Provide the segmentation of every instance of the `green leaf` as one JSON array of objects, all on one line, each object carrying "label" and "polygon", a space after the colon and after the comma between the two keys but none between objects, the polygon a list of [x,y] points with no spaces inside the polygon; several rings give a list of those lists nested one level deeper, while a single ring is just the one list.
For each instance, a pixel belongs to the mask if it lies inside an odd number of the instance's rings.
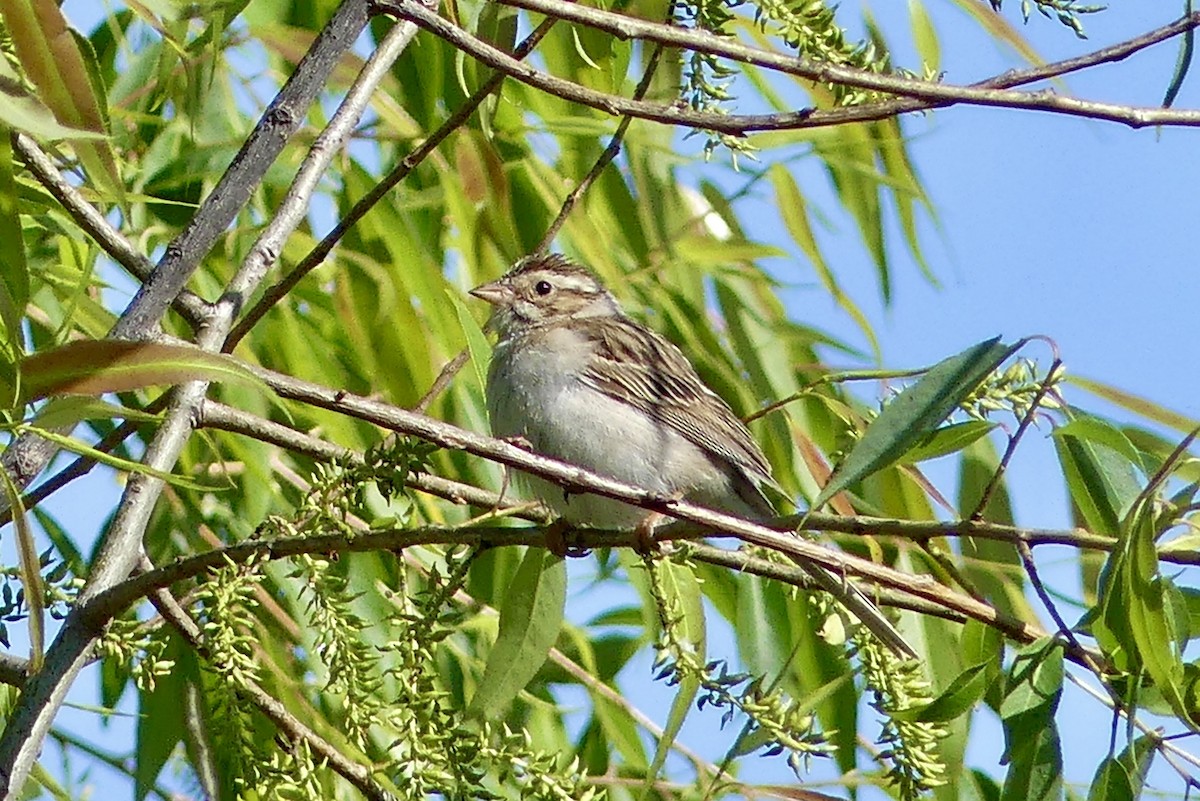
[{"label": "green leaf", "polygon": [[933,723],[954,720],[969,711],[984,695],[990,682],[991,663],[980,663],[966,669],[953,680],[943,693],[924,706],[892,712],[892,717],[901,721],[926,722]]},{"label": "green leaf", "polygon": [[86,578],[88,574],[88,566],[70,534],[59,524],[57,520],[39,505],[30,510],[63,561],[74,576],[81,578]]},{"label": "green leaf", "polygon": [[3,326],[0,336],[0,375],[10,380],[15,372],[16,361],[24,353],[24,338],[22,322],[30,294],[29,272],[25,253],[26,249],[19,209],[19,190],[14,174],[11,132],[0,125],[0,216],[0,276],[0,322]]},{"label": "green leaf", "polygon": [[1127,558],[1119,564],[1119,576],[1123,579],[1122,594],[1124,610],[1128,617],[1128,632],[1132,641],[1126,643],[1174,712],[1187,721],[1189,712],[1184,693],[1184,671],[1181,656],[1177,649],[1176,626],[1169,619],[1166,603],[1168,579],[1159,575],[1156,549],[1154,520],[1147,503],[1140,503],[1131,516],[1126,543]]},{"label": "green leaf", "polygon": [[1133,466],[1127,457],[1105,444],[1068,435],[1054,437],[1054,442],[1072,500],[1080,511],[1089,529],[1095,533],[1117,536],[1121,527],[1120,522],[1127,507],[1137,499],[1142,490]]},{"label": "green leaf", "polygon": [[940,46],[936,30],[923,2],[919,0],[909,0],[910,21],[917,52],[927,70],[937,72],[940,67]]},{"label": "green leaf", "polygon": [[844,293],[824,258],[810,224],[806,203],[791,173],[782,164],[775,164],[768,170],[775,193],[775,203],[787,229],[793,240],[809,260],[826,290],[840,307],[852,318],[869,341],[872,349],[878,357],[881,349],[868,319],[855,302]]},{"label": "green leaf", "polygon": [[1101,763],[1094,776],[1087,797],[1087,801],[1134,801],[1137,796],[1134,791],[1128,768],[1115,758],[1109,756]]},{"label": "green leaf", "polygon": [[1006,719],[1036,711],[1043,712],[1048,718],[1057,706],[1061,692],[1063,676],[1063,659],[1061,646],[1051,637],[1044,637],[1018,650],[1010,669],[1008,689],[999,711],[1002,718]]},{"label": "green leaf", "polygon": [[1079,386],[1110,402],[1149,420],[1156,422],[1184,433],[1188,433],[1200,426],[1200,420],[1173,411],[1159,404],[1102,382],[1076,375],[1069,375],[1066,379],[1069,383]]},{"label": "green leaf", "polygon": [[466,340],[470,359],[477,382],[481,392],[486,386],[488,366],[491,358],[491,349],[481,328],[475,320],[457,292],[448,289],[446,293],[454,307],[461,328]]},{"label": "green leaf", "polygon": [[489,655],[479,687],[469,705],[469,714],[497,719],[540,669],[558,637],[563,617],[566,586],[566,568],[564,560],[541,548],[528,548],[506,593],[500,616],[498,637]]},{"label": "green leaf", "polygon": [[10,507],[15,530],[20,573],[28,615],[28,626],[31,651],[29,665],[29,674],[36,674],[41,668],[44,656],[45,610],[44,606],[45,590],[40,571],[40,562],[20,491],[7,470],[0,466],[0,479]]},{"label": "green leaf", "polygon": [[1006,744],[1005,757],[1010,764],[1001,794],[1002,801],[1050,801],[1061,798],[1063,793],[1061,744],[1054,716],[1061,696],[1063,676],[1063,652],[1060,643],[1048,636],[1018,650],[1011,667],[1006,693],[999,710],[1004,725]]},{"label": "green leaf", "polygon": [[34,139],[40,141],[69,138],[76,139],[105,139],[104,134],[98,133],[61,124],[54,115],[53,111],[38,98],[28,93],[21,82],[21,78],[8,61],[0,59],[0,122],[9,127],[26,133]]},{"label": "green leaf", "polygon": [[[676,564],[668,560],[661,560],[651,568],[661,571],[662,585],[669,607],[681,610],[681,618],[675,624],[678,632],[702,659],[706,651],[706,625],[700,585],[689,566]],[[652,761],[646,773],[646,789],[650,790],[658,776],[690,710],[700,687],[698,677],[689,676],[680,682]]]},{"label": "green leaf", "polygon": [[895,463],[912,447],[936,429],[952,412],[995,368],[1023,345],[1024,340],[1008,347],[995,338],[978,344],[935,365],[915,384],[906,389],[890,402],[870,425],[814,501],[811,508],[816,510],[839,492],[869,475]]},{"label": "green leaf", "polygon": [[[156,678],[154,689],[138,694],[137,739],[135,777],[135,800],[142,801],[153,790],[155,781],[186,730],[184,697],[188,691],[187,685],[189,678],[185,669],[171,670]],[[167,638],[167,645],[162,658],[181,664],[190,648],[177,636],[172,635]]]},{"label": "green leaf", "polygon": [[[1189,26],[1183,33],[1181,37],[1179,51],[1174,69],[1162,102],[1162,108],[1168,108],[1172,106],[1182,87],[1191,66],[1194,57],[1195,29]],[[1193,12],[1193,0],[1185,0],[1184,7],[1184,16],[1190,16]]]},{"label": "green leaf", "polygon": [[[84,52],[54,0],[0,0],[0,9],[22,68],[37,87],[41,98],[63,125],[103,135],[107,133],[106,102],[90,75]],[[90,178],[113,194],[121,197],[122,185],[111,147],[106,140],[75,139],[73,145]]]},{"label": "green leaf", "polygon": [[1142,455],[1125,434],[1110,423],[1095,417],[1081,415],[1054,429],[1052,434],[1057,437],[1069,436],[1106,446],[1122,456],[1132,464],[1144,470]]},{"label": "green leaf", "polygon": [[965,664],[990,664],[994,673],[1000,669],[1004,651],[1004,637],[996,628],[973,619],[969,619],[964,626],[961,637],[960,654]]},{"label": "green leaf", "polygon": [[1063,797],[1063,788],[1061,743],[1057,728],[1052,719],[1044,722],[1030,721],[1022,718],[1022,725],[1011,733],[1014,744],[1009,753],[1010,764],[1001,793],[1001,801],[1054,801]]},{"label": "green leaf", "polygon": [[139,473],[152,476],[178,487],[209,492],[222,490],[222,486],[199,482],[187,477],[152,468],[139,462],[117,456],[97,449],[81,441],[49,429],[31,425],[19,425],[15,430],[20,433],[29,432],[55,443],[60,447],[121,471]]},{"label": "green leaf", "polygon": [[912,464],[943,456],[963,450],[995,429],[998,424],[977,420],[972,420],[941,427],[929,434],[919,443],[905,453],[900,462],[906,464]]},{"label": "green leaf", "polygon": [[22,362],[20,396],[22,404],[53,395],[75,394],[92,395],[133,390],[154,385],[172,385],[194,380],[239,382],[262,386],[261,381],[235,359],[223,354],[210,353],[193,346],[110,340],[86,340],[74,342],[29,356]]},{"label": "green leaf", "polygon": [[127,420],[153,423],[160,420],[161,416],[89,396],[78,395],[52,398],[36,412],[33,423],[44,428],[65,428],[85,420]]}]

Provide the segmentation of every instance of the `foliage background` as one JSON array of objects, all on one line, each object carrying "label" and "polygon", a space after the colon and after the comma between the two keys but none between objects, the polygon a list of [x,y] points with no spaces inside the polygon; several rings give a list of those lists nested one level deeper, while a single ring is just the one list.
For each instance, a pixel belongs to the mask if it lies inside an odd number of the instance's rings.
[{"label": "foliage background", "polygon": [[[874,283],[876,272],[860,245],[850,244],[856,237],[854,222],[840,215],[819,162],[802,154],[791,163],[806,198],[833,221],[828,229],[818,228],[826,256],[851,295],[868,310],[867,316],[877,324],[885,365],[894,366],[923,365],[999,330],[1010,337],[1034,331],[1048,332],[1060,342],[1071,366],[1082,364],[1080,371],[1129,387],[1195,416],[1194,377],[1170,366],[1154,369],[1156,355],[1171,352],[1150,345],[1176,339],[1187,309],[1170,310],[1189,296],[1184,281],[1195,279],[1187,271],[1170,269],[1184,259],[1178,248],[1183,222],[1171,225],[1185,207],[1170,188],[1188,186],[1190,160],[1178,156],[1175,147],[1183,148],[1188,132],[1166,130],[1155,144],[1150,132],[1131,133],[1087,123],[1009,114],[1001,125],[994,124],[1005,112],[955,109],[924,120],[906,120],[906,129],[918,134],[911,145],[925,185],[937,207],[940,232],[924,223],[920,243],[945,288],[935,293],[918,280],[902,246],[889,250],[897,297],[891,309],[882,309]],[[367,326],[365,320],[388,319],[404,306],[388,305],[386,294],[378,293],[389,265],[438,264],[414,242],[427,247],[428,237],[402,241],[400,226],[385,227],[390,241],[376,240],[374,257],[323,268],[316,280],[310,279],[295,295],[316,310],[328,301],[319,288],[325,281],[337,281],[352,315],[337,315],[332,309],[309,330],[294,320],[268,320],[262,329],[258,357],[299,375],[317,369],[322,382],[363,392],[380,392],[397,404],[410,406],[440,364],[460,343],[455,317],[443,316],[441,333],[445,340],[439,352],[411,354],[412,349],[430,347],[430,341],[399,337],[390,326]],[[780,293],[787,308],[803,323],[829,330],[863,348],[865,339],[827,300],[807,273],[793,273],[801,262],[786,238],[772,239],[778,230],[768,223],[760,230],[748,224],[749,235],[792,249],[791,257],[760,262],[779,278],[799,285]],[[504,215],[512,210],[486,202],[482,214],[460,199],[459,210],[478,233],[475,275],[492,274],[534,242],[543,228],[522,213],[509,220]],[[222,164],[220,154],[237,143],[231,112],[225,120],[210,114],[201,120],[212,128],[191,133],[183,122],[157,134],[168,152],[196,176],[215,174]],[[1028,471],[1015,476],[1013,496],[1023,523],[1052,526],[1065,524],[1062,497],[1045,478],[1055,465],[1031,458]],[[421,213],[438,191],[447,191],[454,175],[470,174],[471,147],[485,140],[462,136],[463,143],[438,174],[417,175],[417,189],[406,188],[410,224],[420,233],[430,230],[433,212]],[[564,243],[587,255],[601,270],[627,247],[624,237],[598,236],[588,226],[600,217],[581,207],[564,234]],[[943,29],[944,64],[968,64],[981,75],[997,72],[985,63],[998,52],[978,45],[978,35],[956,26]],[[644,123],[635,123],[628,145],[629,158],[636,164],[641,147],[652,167],[667,148],[691,157],[699,154],[698,142],[651,130]],[[473,396],[469,371],[464,373],[434,416],[458,420],[477,430],[484,430],[483,421],[469,411]],[[1137,78],[1097,79],[1096,90],[1118,91],[1126,81],[1140,89],[1157,78],[1165,82],[1173,55],[1162,56],[1155,50],[1160,62],[1147,55]],[[318,415],[323,437],[345,444],[368,443],[369,431],[329,415]],[[194,195],[198,186],[180,182],[178,173],[155,184],[152,171],[141,170],[146,193]],[[1028,28],[1041,49],[1076,46],[1066,33],[1045,24]],[[1112,23],[1116,39],[1128,34],[1130,21],[1117,9],[1087,21],[1095,38]],[[662,309],[666,305],[654,286],[633,284],[632,305]],[[653,230],[682,215],[663,202],[653,216],[637,215],[640,226]],[[681,173],[710,175],[722,187],[739,181],[719,160],[704,173],[692,165]],[[243,251],[256,231],[248,224],[222,243],[231,255]],[[227,259],[217,256],[207,261],[213,277],[198,279],[197,287],[213,290],[226,269]],[[318,337],[335,345],[340,365],[314,355],[311,345]],[[256,513],[241,505],[235,517],[257,521],[275,501],[260,495]],[[766,192],[746,207],[745,219],[770,219],[760,211],[772,204]],[[442,463],[452,475],[467,475],[479,465],[456,458]],[[681,271],[693,262],[698,251],[680,247],[673,264]],[[606,222],[605,235],[631,226],[629,216]],[[1102,276],[1128,282],[1115,291],[1098,288]],[[885,11],[879,10],[883,30],[902,30],[901,20],[890,21]],[[1171,286],[1171,291],[1150,293],[1145,310],[1135,305],[1156,284]],[[1138,326],[1097,325],[1097,319],[1134,319]],[[1070,86],[1086,95],[1093,85],[1085,78],[1072,78]],[[172,224],[172,209],[159,205],[157,224]],[[890,226],[889,242],[898,242],[891,216],[883,213],[877,222]],[[188,136],[209,135],[210,146],[194,149]],[[763,392],[760,399],[741,391],[746,408],[777,393]],[[1119,209],[1119,226],[1101,211],[1109,202]],[[726,389],[735,385],[718,361],[707,369],[719,376],[724,371]],[[271,189],[260,198],[260,214],[270,215]],[[233,391],[242,403],[260,404],[253,394]],[[320,226],[328,214],[318,203],[312,219]],[[400,381],[399,358],[413,377],[411,383]],[[369,185],[361,181],[346,193],[354,199]],[[845,9],[838,18],[853,24],[856,9]],[[244,462],[263,464],[262,454],[250,451]],[[1022,447],[1022,454],[1039,451],[1033,437]],[[559,57],[569,63],[575,55],[563,44]],[[404,102],[397,93],[397,105],[415,115],[414,104]],[[471,284],[466,275],[451,276],[460,287]],[[119,294],[108,295],[111,308],[121,307]],[[1168,384],[1161,395],[1154,387],[1188,379],[1192,384]],[[186,82],[176,76],[176,91],[186,92]],[[579,157],[574,169],[587,169],[588,159]],[[1076,325],[1084,334],[1075,341],[1069,333]],[[1139,182],[1153,179],[1153,185],[1138,192]],[[269,15],[269,3],[252,6]],[[1116,298],[1118,302],[1106,314],[1104,304]],[[531,206],[517,203],[514,208],[527,213]],[[282,168],[276,178],[285,180],[288,171]],[[764,164],[775,163],[774,155],[766,155]],[[966,51],[955,61],[955,47]],[[352,235],[351,245],[366,247]],[[1118,347],[1131,348],[1122,359]],[[1012,217],[1002,216],[1015,208],[1020,212]],[[446,81],[446,91],[453,92],[453,81]],[[942,10],[948,16],[959,13],[956,9]],[[749,172],[759,167],[741,162]],[[230,441],[225,447],[245,448]],[[104,333],[100,325],[90,334]],[[1071,589],[1064,572],[1065,591]],[[372,311],[371,302],[384,304]]]}]

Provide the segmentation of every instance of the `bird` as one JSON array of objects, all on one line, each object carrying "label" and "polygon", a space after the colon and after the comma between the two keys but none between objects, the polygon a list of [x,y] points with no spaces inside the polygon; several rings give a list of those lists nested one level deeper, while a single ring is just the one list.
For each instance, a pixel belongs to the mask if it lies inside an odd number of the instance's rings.
[{"label": "bird", "polygon": [[[493,307],[490,326],[498,335],[487,377],[486,398],[493,435],[527,445],[534,451],[666,497],[681,499],[756,522],[777,515],[765,489],[785,494],[773,478],[770,463],[744,423],[721,397],[706,385],[680,349],[658,333],[631,318],[590,270],[560,253],[538,253],[519,260],[504,276],[470,291]],[[647,509],[591,493],[569,492],[545,479],[521,473],[519,480],[530,492],[568,524],[604,528],[639,528],[649,519]],[[876,606],[856,587],[816,563],[797,561],[818,586],[832,594],[881,640],[905,657],[916,658],[916,653]]]}]

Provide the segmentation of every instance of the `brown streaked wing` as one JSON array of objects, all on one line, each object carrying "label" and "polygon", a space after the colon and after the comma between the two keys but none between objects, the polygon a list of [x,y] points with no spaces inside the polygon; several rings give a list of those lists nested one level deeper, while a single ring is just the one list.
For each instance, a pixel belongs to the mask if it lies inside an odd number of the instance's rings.
[{"label": "brown streaked wing", "polygon": [[597,390],[654,417],[677,431],[697,446],[731,463],[756,482],[773,483],[769,463],[746,427],[725,402],[703,383],[688,360],[677,347],[654,332],[627,318],[606,317],[593,320],[579,319],[573,321],[581,333],[596,344],[595,357],[581,379]]}]

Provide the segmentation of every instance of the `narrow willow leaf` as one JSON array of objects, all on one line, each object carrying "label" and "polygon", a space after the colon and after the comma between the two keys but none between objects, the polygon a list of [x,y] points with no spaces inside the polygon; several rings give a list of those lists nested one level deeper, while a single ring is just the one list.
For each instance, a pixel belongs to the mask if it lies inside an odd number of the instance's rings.
[{"label": "narrow willow leaf", "polygon": [[955,5],[972,19],[991,37],[1008,45],[1029,64],[1033,66],[1040,66],[1046,63],[1029,42],[1005,15],[996,13],[989,5],[980,3],[975,0],[955,0]]},{"label": "narrow willow leaf", "polygon": [[1176,647],[1175,627],[1169,619],[1166,604],[1168,579],[1159,575],[1153,516],[1146,502],[1141,504],[1131,518],[1125,541],[1128,557],[1121,564],[1120,574],[1123,580],[1123,598],[1132,642],[1126,643],[1133,648],[1139,662],[1174,712],[1186,720],[1189,715],[1184,693],[1184,668],[1181,656]]},{"label": "narrow willow leaf", "polygon": [[57,520],[40,506],[35,506],[31,511],[36,521],[41,527],[55,549],[57,553],[66,564],[72,575],[81,578],[86,578],[88,574],[88,566],[76,544],[72,539],[70,534],[59,524]]},{"label": "narrow willow leaf", "polygon": [[1002,344],[998,337],[978,344],[935,365],[915,384],[909,387],[892,400],[869,426],[812,504],[812,509],[817,509],[839,492],[869,475],[893,464],[911,448],[936,429],[988,374],[1024,344],[1024,340],[1010,346]]},{"label": "narrow willow leaf", "polygon": [[472,367],[481,392],[485,386],[491,350],[481,328],[464,304],[461,297],[455,292],[448,290],[447,295],[451,301],[457,314],[459,323],[466,340]]},{"label": "narrow willow leaf", "polygon": [[1132,412],[1137,415],[1184,433],[1191,432],[1200,426],[1200,420],[1195,419],[1171,410],[1157,403],[1117,388],[1105,383],[1075,375],[1066,377],[1068,382],[1081,387],[1098,396]]},{"label": "narrow willow leaf", "polygon": [[845,294],[825,259],[811,227],[806,203],[791,173],[782,165],[772,165],[768,172],[774,189],[776,206],[792,239],[809,260],[826,290],[838,304],[853,320],[869,341],[873,352],[878,356],[881,351],[873,330],[865,315],[849,296]]},{"label": "narrow willow leaf", "polygon": [[[1183,32],[1180,42],[1180,47],[1173,73],[1162,102],[1163,108],[1168,108],[1172,106],[1179,93],[1188,74],[1194,57],[1194,50],[1195,28],[1189,27]],[[1185,0],[1184,7],[1184,16],[1190,16],[1193,12],[1193,0]]]},{"label": "narrow willow leaf", "polygon": [[935,210],[924,191],[909,157],[907,142],[897,120],[892,119],[873,126],[875,144],[883,170],[883,183],[890,188],[896,215],[909,251],[927,281],[935,287],[940,287],[940,283],[926,259],[920,245],[916,215],[918,203],[936,223]]},{"label": "narrow willow leaf", "polygon": [[1063,762],[1060,736],[1053,720],[1031,725],[1029,721],[1023,719],[1020,727],[1012,732],[1014,744],[1009,753],[1009,767],[1000,796],[1000,801],[1058,801],[1063,798]]},{"label": "narrow willow leaf", "polygon": [[891,713],[896,720],[934,723],[953,720],[970,711],[984,695],[988,688],[991,663],[981,663],[969,667],[956,677],[938,697],[920,707],[896,711]]},{"label": "narrow willow leaf", "polygon": [[1052,637],[1045,637],[1018,650],[1010,670],[1007,693],[1001,703],[999,711],[1005,727],[1006,755],[1009,765],[1000,797],[1002,801],[1057,801],[1063,794],[1061,743],[1054,717],[1061,696],[1063,676],[1063,650]]},{"label": "narrow willow leaf", "polygon": [[17,361],[24,352],[24,339],[22,323],[30,292],[29,278],[18,199],[19,190],[14,177],[11,131],[0,125],[0,243],[4,243],[0,250],[0,327],[0,387],[10,388],[0,396],[0,408],[9,408],[13,405],[17,376]]},{"label": "narrow willow leaf", "polygon": [[572,39],[576,53],[582,61],[592,68],[598,70],[602,69],[589,55],[579,37],[578,29],[571,28]]},{"label": "narrow willow leaf", "polygon": [[40,141],[70,138],[75,139],[105,139],[104,134],[64,125],[57,120],[52,110],[38,98],[28,93],[19,75],[7,60],[1,60],[0,65],[0,120],[6,125],[23,132]]},{"label": "narrow willow leaf", "polygon": [[558,637],[563,617],[566,587],[566,569],[564,560],[541,548],[528,548],[506,593],[500,616],[498,637],[489,655],[479,687],[470,704],[469,710],[471,714],[493,719],[499,717],[539,670]]},{"label": "narrow willow leaf", "polygon": [[1126,510],[1134,503],[1141,492],[1141,487],[1134,467],[1125,456],[1108,446],[1093,440],[1084,440],[1070,435],[1056,436],[1054,442],[1072,500],[1082,515],[1089,529],[1095,533],[1117,536]]},{"label": "narrow willow leaf", "polygon": [[206,492],[219,491],[227,487],[199,482],[187,477],[152,468],[139,462],[119,457],[92,447],[81,441],[49,429],[23,424],[16,428],[17,433],[30,433],[54,443],[67,450],[89,458],[118,470],[152,476],[174,486]]},{"label": "narrow willow leaf", "polygon": [[40,572],[41,565],[21,494],[7,470],[0,466],[0,475],[12,514],[16,537],[20,573],[28,615],[28,626],[31,652],[30,657],[29,674],[36,674],[41,668],[44,656],[44,605],[45,591]]},{"label": "narrow willow leaf", "polygon": [[922,62],[926,69],[935,72],[939,71],[941,58],[940,45],[935,27],[925,7],[925,3],[920,0],[909,0],[910,21],[915,45]]},{"label": "narrow willow leaf", "polygon": [[995,429],[997,424],[985,421],[971,420],[939,428],[925,437],[921,442],[906,452],[900,461],[905,464],[911,464],[943,456],[963,450]]},{"label": "narrow willow leaf", "polygon": [[1143,462],[1143,456],[1122,431],[1106,421],[1090,416],[1078,416],[1065,424],[1054,429],[1053,436],[1070,436],[1104,445],[1122,456],[1132,464],[1145,471],[1146,467]]},{"label": "narrow willow leaf", "polygon": [[[100,134],[107,133],[105,101],[90,77],[84,53],[54,0],[0,0],[0,10],[23,69],[37,88],[41,98],[63,125]],[[91,178],[107,191],[120,197],[122,186],[113,153],[107,141],[73,140],[74,148]]]},{"label": "narrow willow leaf", "polygon": [[[186,695],[188,677],[184,670],[171,670],[156,678],[154,688],[138,694],[139,712],[137,719],[136,759],[134,772],[136,801],[143,801],[153,790],[155,781],[186,731],[185,706],[181,701]],[[189,650],[178,636],[170,636],[163,658],[178,663],[185,658],[183,651]]]},{"label": "narrow willow leaf", "polygon": [[[706,652],[706,625],[700,585],[691,569],[685,565],[679,565],[667,560],[662,560],[652,568],[662,572],[662,585],[667,596],[668,607],[680,610],[681,618],[673,623],[679,636],[683,637],[702,661]],[[684,723],[699,689],[699,678],[694,676],[687,676],[680,682],[652,761],[646,775],[646,789],[651,789]]]},{"label": "narrow willow leaf", "polygon": [[53,398],[38,410],[32,424],[45,428],[64,428],[86,420],[126,420],[144,422],[157,422],[161,416],[89,396],[67,396]]},{"label": "narrow willow leaf", "polygon": [[1112,757],[1108,757],[1101,763],[1094,776],[1088,792],[1087,801],[1133,801],[1137,797],[1134,792],[1128,768],[1116,759]]},{"label": "narrow willow leaf", "polygon": [[998,711],[1003,719],[1012,718],[1035,711],[1051,716],[1056,707],[1061,693],[1063,674],[1063,659],[1061,646],[1049,637],[1043,637],[1017,651],[1009,672],[1008,690]]},{"label": "narrow willow leaf", "polygon": [[21,364],[21,402],[25,403],[53,395],[71,394],[92,395],[133,390],[154,385],[171,385],[193,380],[220,381],[235,381],[263,386],[259,380],[236,360],[223,354],[210,353],[192,346],[110,340],[86,340],[74,342],[29,356]]}]

